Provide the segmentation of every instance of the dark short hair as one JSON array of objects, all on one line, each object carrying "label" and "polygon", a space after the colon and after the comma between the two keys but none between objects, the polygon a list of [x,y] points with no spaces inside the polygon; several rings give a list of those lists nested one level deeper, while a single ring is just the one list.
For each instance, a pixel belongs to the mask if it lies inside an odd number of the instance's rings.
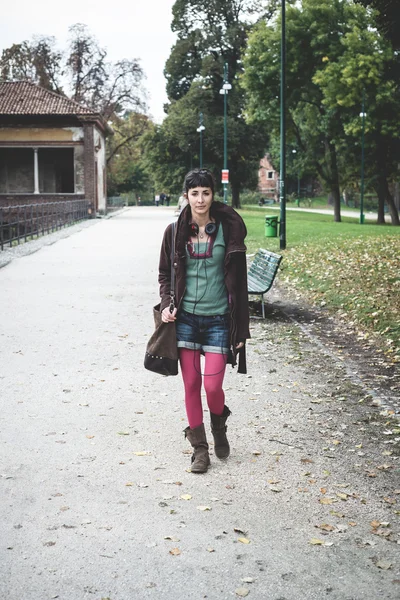
[{"label": "dark short hair", "polygon": [[214,196],[215,182],[213,174],[207,169],[193,169],[185,176],[183,192],[187,193],[191,189],[198,187],[210,187]]}]

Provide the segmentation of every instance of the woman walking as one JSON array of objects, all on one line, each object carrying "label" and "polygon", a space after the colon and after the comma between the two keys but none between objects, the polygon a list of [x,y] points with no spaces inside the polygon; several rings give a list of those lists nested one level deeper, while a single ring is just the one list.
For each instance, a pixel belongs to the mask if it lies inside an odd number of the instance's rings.
[{"label": "woman walking", "polygon": [[[214,200],[214,180],[211,172],[205,169],[196,169],[187,173],[184,184],[184,196],[188,203],[180,214],[176,228],[174,265],[176,280],[176,309],[170,313],[170,294],[172,225],[168,226],[164,234],[160,255],[159,274],[162,320],[167,323],[176,320],[176,328],[180,363],[185,392],[185,405],[189,425],[185,430],[185,435],[193,447],[191,471],[195,473],[206,472],[210,462],[201,401],[201,387],[203,382],[210,414],[215,456],[221,459],[229,457],[230,449],[226,434],[226,421],[231,413],[225,402],[225,395],[222,387],[227,362],[235,366],[238,358],[238,372],[246,374],[245,340],[250,337],[247,284],[246,249],[244,242],[247,232],[243,220],[233,208]],[[203,373],[200,358],[201,353],[205,356]]]}]

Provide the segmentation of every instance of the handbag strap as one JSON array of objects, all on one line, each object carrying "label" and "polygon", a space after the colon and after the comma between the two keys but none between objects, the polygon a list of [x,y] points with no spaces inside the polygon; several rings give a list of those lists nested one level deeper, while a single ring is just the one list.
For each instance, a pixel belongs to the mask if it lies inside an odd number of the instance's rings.
[{"label": "handbag strap", "polygon": [[173,221],[171,232],[172,230],[171,253],[171,267],[170,290],[170,304],[169,309],[172,313],[175,308],[175,271],[174,267],[175,251],[175,228],[176,224]]}]

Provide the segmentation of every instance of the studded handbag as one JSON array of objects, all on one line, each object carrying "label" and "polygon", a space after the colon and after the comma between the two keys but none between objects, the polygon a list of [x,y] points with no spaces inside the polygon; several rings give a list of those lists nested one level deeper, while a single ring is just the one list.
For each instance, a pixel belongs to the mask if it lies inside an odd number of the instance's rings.
[{"label": "studded handbag", "polygon": [[[178,375],[178,353],[176,335],[176,327],[175,322],[164,323],[162,320],[161,304],[157,304],[153,309],[153,316],[155,325],[155,329],[147,344],[144,361],[144,367],[148,370],[166,376]],[[175,223],[172,223],[172,230],[171,257],[171,265],[170,312],[174,311],[175,305],[175,275],[173,266],[175,250]]]}]

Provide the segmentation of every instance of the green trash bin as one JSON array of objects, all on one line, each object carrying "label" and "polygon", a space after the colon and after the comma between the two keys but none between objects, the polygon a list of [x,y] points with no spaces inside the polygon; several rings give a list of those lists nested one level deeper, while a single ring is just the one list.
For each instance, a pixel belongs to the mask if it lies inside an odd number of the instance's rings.
[{"label": "green trash bin", "polygon": [[278,221],[278,217],[274,216],[270,217],[265,217],[265,237],[277,237]]}]

